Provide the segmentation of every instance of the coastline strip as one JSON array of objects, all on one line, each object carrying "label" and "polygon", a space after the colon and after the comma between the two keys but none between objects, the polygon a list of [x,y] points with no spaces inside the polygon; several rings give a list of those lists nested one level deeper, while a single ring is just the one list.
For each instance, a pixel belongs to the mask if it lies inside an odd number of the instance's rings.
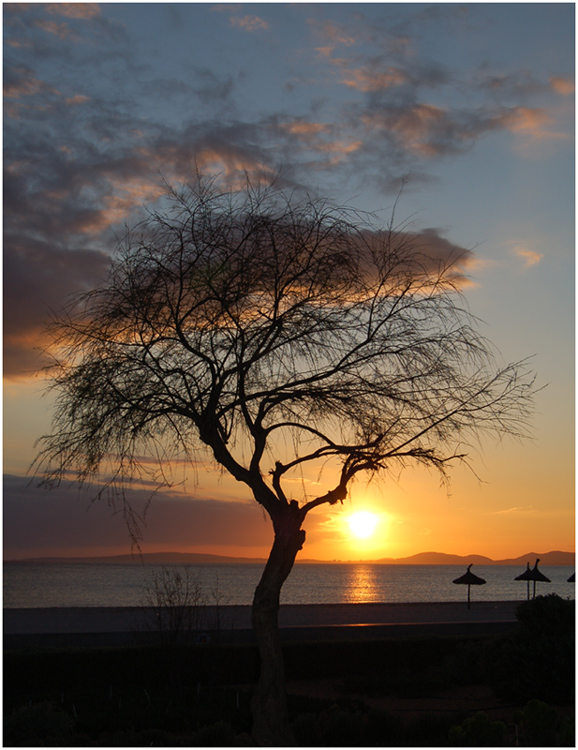
[{"label": "coastline strip", "polygon": [[[376,625],[511,622],[516,622],[515,611],[519,601],[474,602],[468,611],[466,602],[390,604],[384,603],[280,605],[279,628]],[[152,608],[140,607],[64,607],[50,608],[3,609],[3,635],[84,633],[126,633],[141,630],[152,617]],[[210,629],[211,624],[218,621],[220,630],[251,630],[251,606],[241,606],[209,606],[197,608],[200,622]]]}]

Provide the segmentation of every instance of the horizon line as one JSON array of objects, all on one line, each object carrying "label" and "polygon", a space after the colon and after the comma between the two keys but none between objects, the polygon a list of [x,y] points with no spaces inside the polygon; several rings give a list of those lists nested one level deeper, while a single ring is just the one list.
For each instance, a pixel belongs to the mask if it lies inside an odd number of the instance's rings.
[{"label": "horizon line", "polygon": [[[457,564],[474,559],[472,564],[518,564],[525,559],[540,558],[545,565],[564,565],[570,563],[560,562],[548,562],[545,558],[556,556],[575,556],[575,551],[557,550],[551,550],[547,552],[536,552],[532,551],[513,557],[495,559],[476,553],[465,555],[432,551],[426,551],[402,557],[384,557],[369,559],[324,559],[310,558],[296,559],[294,564],[401,564],[405,562],[428,557],[443,559],[451,558],[455,563],[449,562],[444,564]],[[169,557],[188,557],[199,558],[196,562],[202,562],[201,558],[207,558],[206,562],[254,563],[267,562],[268,557],[246,557],[200,552],[186,552],[166,550],[157,552],[123,553],[104,555],[55,555],[33,556],[22,558],[3,558],[4,563],[46,562],[57,561],[65,562],[70,561],[91,561],[95,563],[122,559],[128,561],[133,560]],[[425,564],[443,564],[439,559],[437,563],[422,563]],[[419,564],[419,562],[413,562],[408,564]]]}]

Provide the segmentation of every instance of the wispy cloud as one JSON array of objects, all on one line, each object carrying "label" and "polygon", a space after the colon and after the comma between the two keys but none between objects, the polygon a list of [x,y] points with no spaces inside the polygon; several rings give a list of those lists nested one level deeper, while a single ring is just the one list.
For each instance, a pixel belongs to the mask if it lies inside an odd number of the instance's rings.
[{"label": "wispy cloud", "polygon": [[531,247],[528,243],[515,240],[508,243],[510,246],[510,251],[514,256],[522,261],[524,270],[537,265],[544,259],[544,254],[539,252]]},{"label": "wispy cloud", "polygon": [[407,73],[395,67],[389,67],[384,70],[371,70],[367,68],[360,68],[349,71],[345,70],[343,74],[342,82],[347,86],[364,92],[381,91],[406,83],[409,79]]},{"label": "wispy cloud", "polygon": [[525,247],[516,247],[513,251],[517,257],[522,259],[526,268],[532,267],[538,265],[542,260],[544,256],[540,253]]},{"label": "wispy cloud", "polygon": [[550,83],[553,90],[557,93],[561,95],[566,96],[572,95],[575,91],[575,84],[574,79],[562,77],[554,76],[550,78]]},{"label": "wispy cloud", "polygon": [[81,19],[89,19],[101,16],[101,10],[98,3],[64,3],[52,3],[46,5],[46,10],[51,14],[63,16],[70,18]]},{"label": "wispy cloud", "polygon": [[18,99],[24,97],[31,97],[41,93],[59,93],[55,88],[37,77],[31,69],[23,65],[12,66],[5,69],[3,88],[4,96],[10,99]]},{"label": "wispy cloud", "polygon": [[231,24],[248,32],[254,32],[258,30],[265,30],[269,29],[269,24],[263,19],[254,15],[248,15],[241,17],[231,17]]},{"label": "wispy cloud", "polygon": [[308,138],[313,135],[318,135],[330,131],[331,127],[328,123],[309,122],[302,118],[299,118],[286,123],[282,123],[280,127],[288,132],[288,133]]},{"label": "wispy cloud", "polygon": [[[4,362],[8,376],[29,365],[31,348],[39,342],[42,306],[53,306],[70,291],[90,284],[101,274],[114,247],[114,228],[133,221],[146,203],[156,200],[162,188],[161,173],[168,181],[187,181],[197,166],[210,174],[220,173],[230,186],[241,184],[245,178],[275,177],[282,166],[285,181],[310,189],[327,184],[350,184],[352,195],[361,185],[385,196],[397,192],[408,174],[413,190],[432,183],[434,165],[472,150],[483,138],[508,131],[516,143],[556,142],[564,138],[549,107],[531,99],[548,93],[558,101],[573,92],[572,78],[557,75],[541,82],[522,71],[454,70],[421,55],[419,36],[411,24],[374,26],[358,11],[347,24],[327,18],[302,23],[309,47],[292,51],[290,80],[299,99],[299,109],[286,110],[282,100],[258,110],[243,98],[244,72],[218,69],[209,61],[190,61],[171,77],[139,59],[124,26],[109,19],[98,4],[83,3],[5,4],[4,256],[6,265],[4,278],[10,307],[5,319],[8,356]],[[213,17],[231,34],[229,22],[245,32],[272,31],[267,19],[257,15],[241,15],[241,5],[222,5],[206,9],[227,14]],[[422,230],[415,234],[443,258],[455,250],[439,230]],[[433,22],[456,23],[465,15],[454,9],[411,18],[419,27]],[[528,246],[513,250],[528,268],[543,258]],[[475,268],[476,254],[462,250],[461,275]],[[298,56],[311,62],[294,76]],[[22,293],[27,282],[35,297]]]},{"label": "wispy cloud", "polygon": [[510,131],[519,134],[525,138],[534,141],[567,138],[568,135],[550,130],[549,126],[553,124],[553,118],[548,112],[541,108],[516,107],[504,113],[501,120],[505,128]]},{"label": "wispy cloud", "polygon": [[34,22],[37,27],[51,34],[53,34],[57,37],[62,40],[69,38],[77,38],[76,34],[68,24],[51,20],[38,20]]},{"label": "wispy cloud", "polygon": [[356,39],[345,26],[328,19],[326,20],[310,19],[309,24],[320,39],[323,46],[316,48],[324,56],[331,55],[336,46],[341,45],[346,47],[350,47],[356,43]]},{"label": "wispy cloud", "polygon": [[527,506],[517,506],[506,509],[496,511],[491,514],[493,515],[504,515],[522,513],[530,512],[534,510],[534,507],[531,505]]}]

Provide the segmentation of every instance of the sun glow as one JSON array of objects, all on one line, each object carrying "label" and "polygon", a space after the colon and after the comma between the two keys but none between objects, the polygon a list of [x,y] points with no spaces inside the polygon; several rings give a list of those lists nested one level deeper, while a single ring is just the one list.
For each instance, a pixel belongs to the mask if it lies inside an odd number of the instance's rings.
[{"label": "sun glow", "polygon": [[377,527],[379,520],[375,514],[367,511],[360,511],[351,515],[348,519],[348,525],[353,535],[359,539],[367,539],[373,535]]}]

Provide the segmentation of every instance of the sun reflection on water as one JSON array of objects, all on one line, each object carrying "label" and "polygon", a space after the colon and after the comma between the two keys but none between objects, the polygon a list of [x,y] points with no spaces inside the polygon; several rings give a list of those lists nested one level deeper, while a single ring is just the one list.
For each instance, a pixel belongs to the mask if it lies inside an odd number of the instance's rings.
[{"label": "sun reflection on water", "polygon": [[352,565],[349,573],[349,577],[347,589],[349,595],[347,601],[353,603],[366,603],[379,602],[381,598],[379,582],[377,574],[378,569],[377,566],[359,564],[357,565]]}]

